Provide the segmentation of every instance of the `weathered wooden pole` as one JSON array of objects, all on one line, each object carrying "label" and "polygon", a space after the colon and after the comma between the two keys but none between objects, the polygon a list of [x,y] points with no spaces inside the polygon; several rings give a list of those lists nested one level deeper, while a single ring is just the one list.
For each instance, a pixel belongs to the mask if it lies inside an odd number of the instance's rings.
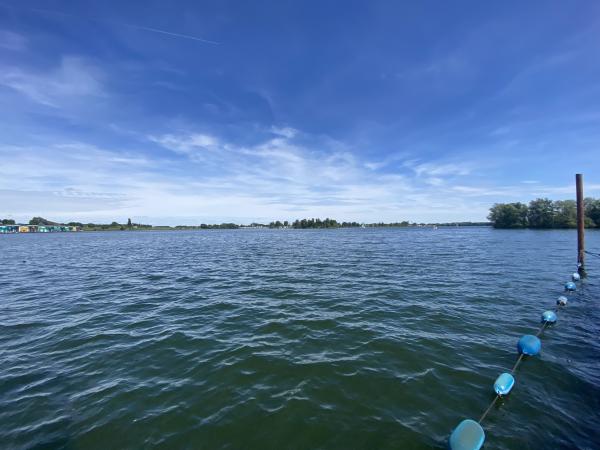
[{"label": "weathered wooden pole", "polygon": [[577,228],[578,256],[577,260],[578,266],[578,271],[581,275],[585,274],[584,262],[585,258],[584,228],[585,216],[583,186],[583,178],[582,174],[576,174],[576,187],[577,209]]}]

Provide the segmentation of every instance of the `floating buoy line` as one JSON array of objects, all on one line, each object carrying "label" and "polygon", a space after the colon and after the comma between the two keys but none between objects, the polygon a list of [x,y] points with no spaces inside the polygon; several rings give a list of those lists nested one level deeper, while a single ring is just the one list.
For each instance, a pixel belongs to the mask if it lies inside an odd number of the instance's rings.
[{"label": "floating buoy line", "polygon": [[[556,323],[559,310],[567,305],[568,299],[564,294],[557,298],[555,309],[544,311],[541,316],[541,326],[535,335],[523,335],[517,343],[517,348],[519,356],[510,372],[501,373],[494,382],[493,388],[496,395],[488,407],[481,416],[478,421],[471,419],[466,419],[459,423],[452,432],[449,438],[449,446],[450,450],[479,450],[483,445],[485,441],[485,433],[481,425],[484,420],[495,404],[499,399],[509,394],[515,385],[514,373],[525,356],[534,356],[538,355],[541,349],[541,342],[539,337],[546,327]],[[576,272],[571,275],[572,281],[565,283],[564,289],[567,294],[575,292],[577,288],[576,282],[581,281],[581,276]]]}]

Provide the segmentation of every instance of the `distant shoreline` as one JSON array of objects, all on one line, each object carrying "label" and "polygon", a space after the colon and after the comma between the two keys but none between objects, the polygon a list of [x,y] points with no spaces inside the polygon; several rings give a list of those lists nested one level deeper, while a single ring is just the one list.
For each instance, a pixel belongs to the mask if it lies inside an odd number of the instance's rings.
[{"label": "distant shoreline", "polygon": [[298,219],[293,222],[285,221],[275,221],[267,224],[255,223],[244,225],[232,223],[189,225],[167,226],[133,223],[130,218],[125,225],[115,222],[108,224],[81,223],[81,222],[58,223],[50,221],[41,217],[34,217],[26,224],[17,224],[13,219],[5,219],[0,221],[0,234],[32,233],[79,232],[108,231],[179,231],[225,229],[325,229],[360,228],[432,228],[471,227],[492,226],[491,222],[461,222],[439,223],[411,223],[407,221],[388,223],[381,222],[375,223],[338,222],[334,219]]},{"label": "distant shoreline", "polygon": [[221,228],[217,227],[204,228],[196,227],[165,227],[161,226],[153,227],[125,229],[112,228],[104,229],[90,229],[39,231],[7,231],[0,229],[0,234],[43,234],[66,233],[86,233],[109,232],[147,232],[166,231],[171,232],[194,231],[245,230],[275,230],[280,231],[291,230],[336,230],[359,229],[435,229],[439,227],[448,229],[455,228],[492,228],[491,225],[421,225],[417,226],[376,226],[354,227],[319,227],[305,228],[283,227],[272,227],[264,226],[260,227],[244,226],[233,227],[229,228],[225,227]]},{"label": "distant shoreline", "polygon": [[[121,232],[125,233],[134,232],[161,232],[208,231],[239,230],[264,230],[275,231],[318,230],[322,231],[331,230],[370,229],[429,229],[433,230],[440,229],[473,228],[489,228],[498,231],[542,231],[573,230],[573,228],[500,228],[489,225],[428,225],[410,226],[360,227],[341,227],[300,228],[286,227],[274,228],[266,226],[259,227],[245,226],[240,226],[233,228],[225,228],[213,227],[209,228],[191,227],[173,227],[161,226],[141,228],[123,229],[124,230],[114,228],[106,229],[88,229],[61,231],[56,231],[42,232],[38,231],[20,232],[7,232],[0,229],[0,235],[5,234],[44,234],[67,233],[98,233],[107,232],[114,233]],[[592,227],[587,230],[599,229],[595,227]]]}]

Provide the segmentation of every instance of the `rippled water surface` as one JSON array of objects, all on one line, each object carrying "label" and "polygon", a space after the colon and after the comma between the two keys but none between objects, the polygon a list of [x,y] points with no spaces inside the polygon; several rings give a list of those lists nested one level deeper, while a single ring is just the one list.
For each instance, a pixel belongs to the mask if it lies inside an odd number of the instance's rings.
[{"label": "rippled water surface", "polygon": [[[94,449],[143,448],[244,449],[396,449],[444,448],[450,430],[464,418],[478,418],[493,398],[492,383],[499,373],[511,368],[516,359],[516,342],[522,333],[536,333],[541,312],[552,307],[574,267],[575,239],[574,231],[505,231],[483,228],[461,229],[253,230],[181,232],[123,232],[0,236],[0,448]],[[486,449],[600,448],[600,258],[588,257],[588,279],[560,313],[558,323],[542,334],[542,356],[528,359],[518,368],[516,386],[511,396],[497,405],[485,421]],[[600,233],[591,231],[587,234],[588,249],[600,251]]]}]

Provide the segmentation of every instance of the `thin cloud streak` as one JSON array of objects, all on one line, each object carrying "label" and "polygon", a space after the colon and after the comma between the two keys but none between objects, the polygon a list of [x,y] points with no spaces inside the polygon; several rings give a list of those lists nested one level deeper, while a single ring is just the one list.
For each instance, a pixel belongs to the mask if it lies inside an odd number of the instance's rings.
[{"label": "thin cloud streak", "polygon": [[151,32],[178,38],[186,39],[213,45],[220,45],[220,42],[210,40],[187,34],[174,32],[160,29],[115,21],[76,15],[61,11],[50,10],[42,8],[21,7],[17,7],[10,5],[0,4],[0,6],[18,11],[21,10],[25,10],[46,15],[53,15],[67,17],[82,21],[91,21],[96,23],[120,26],[143,31]]},{"label": "thin cloud streak", "polygon": [[164,30],[154,28],[135,25],[120,23],[120,25],[144,31],[152,32],[179,38],[187,39],[196,41],[208,44],[219,45],[222,43],[213,41],[190,35],[172,32]]}]

